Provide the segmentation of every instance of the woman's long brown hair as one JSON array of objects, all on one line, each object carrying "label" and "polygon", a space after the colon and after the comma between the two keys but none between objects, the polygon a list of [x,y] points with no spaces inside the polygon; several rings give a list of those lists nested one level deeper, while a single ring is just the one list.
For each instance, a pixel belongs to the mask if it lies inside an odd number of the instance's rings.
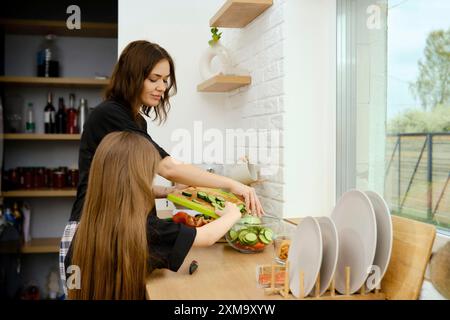
[{"label": "woman's long brown hair", "polygon": [[152,191],[152,183],[160,157],[155,148],[146,138],[136,133],[126,132],[113,132],[104,137],[96,151],[91,165],[88,182],[87,192],[80,222],[73,240],[73,254],[71,264],[79,267],[81,275],[81,288],[69,290],[68,295],[69,299],[145,299],[145,281],[149,254],[146,227],[147,217],[154,205],[154,197]]},{"label": "woman's long brown hair", "polygon": [[[160,124],[166,120],[167,114],[170,109],[169,97],[175,95],[177,91],[174,62],[168,52],[157,44],[142,40],[130,42],[122,52],[114,68],[111,78],[110,83],[107,88],[104,95],[106,99],[112,99],[120,102],[129,108],[135,120],[137,119],[142,106],[142,112]],[[143,87],[144,82],[156,64],[163,60],[168,60],[170,67],[170,71],[169,84],[158,106],[154,107],[141,105],[139,100]],[[151,115],[153,110],[154,116]]]}]

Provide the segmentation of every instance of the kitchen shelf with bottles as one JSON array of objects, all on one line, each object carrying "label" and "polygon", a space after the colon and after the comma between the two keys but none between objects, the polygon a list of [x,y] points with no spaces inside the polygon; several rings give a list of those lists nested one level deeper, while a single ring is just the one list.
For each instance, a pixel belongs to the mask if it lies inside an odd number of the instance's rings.
[{"label": "kitchen shelf with bottles", "polygon": [[56,134],[34,133],[8,133],[2,135],[3,140],[8,141],[20,141],[18,140],[27,141],[79,141],[81,137],[81,134]]},{"label": "kitchen shelf with bottles", "polygon": [[6,191],[1,193],[1,196],[5,198],[34,198],[65,197],[76,197],[76,189],[72,188],[53,189],[47,188],[41,188],[43,189],[24,190],[20,190]]},{"label": "kitchen shelf with bottles", "polygon": [[118,27],[117,23],[109,23],[84,21],[81,29],[68,29],[65,20],[55,20],[21,19],[0,19],[0,26],[9,34],[38,35],[53,34],[59,36],[82,37],[118,38]]},{"label": "kitchen shelf with bottles", "polygon": [[103,88],[109,83],[109,79],[100,78],[78,77],[41,77],[9,76],[0,76],[0,84],[18,86],[16,85],[25,86],[42,86],[49,87],[47,86],[58,87],[65,87],[88,88]]}]

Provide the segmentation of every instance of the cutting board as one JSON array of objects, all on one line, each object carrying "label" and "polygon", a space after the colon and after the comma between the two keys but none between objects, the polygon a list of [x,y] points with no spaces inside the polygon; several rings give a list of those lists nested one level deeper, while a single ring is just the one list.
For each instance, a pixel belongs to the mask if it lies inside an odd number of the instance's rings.
[{"label": "cutting board", "polygon": [[[215,208],[208,202],[202,199],[197,198],[197,192],[204,192],[208,194],[208,195],[219,196],[225,199],[225,201],[231,202],[237,205],[241,204],[245,204],[241,198],[237,196],[232,193],[224,191],[220,189],[209,188],[203,187],[190,187],[188,188],[171,193],[167,197],[168,200],[174,203],[212,217],[216,218],[220,217],[215,213]],[[182,194],[183,191],[191,193],[192,194],[191,198]],[[200,203],[192,201],[194,199]]]}]

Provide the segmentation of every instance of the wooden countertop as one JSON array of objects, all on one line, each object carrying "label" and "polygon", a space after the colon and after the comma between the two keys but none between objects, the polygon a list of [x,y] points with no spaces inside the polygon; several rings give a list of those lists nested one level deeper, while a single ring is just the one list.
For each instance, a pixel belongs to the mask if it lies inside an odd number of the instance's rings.
[{"label": "wooden countertop", "polygon": [[[177,273],[166,269],[155,270],[148,279],[146,286],[147,298],[158,300],[162,299],[183,300],[190,300],[219,299],[223,300],[238,299],[282,299],[282,296],[265,296],[263,288],[257,288],[256,275],[256,267],[260,264],[269,264],[273,262],[273,246],[268,246],[263,253],[249,254],[243,254],[223,243],[216,243],[215,245],[205,248],[192,248]],[[192,260],[196,260],[199,268],[190,276],[189,271],[189,266]]]}]

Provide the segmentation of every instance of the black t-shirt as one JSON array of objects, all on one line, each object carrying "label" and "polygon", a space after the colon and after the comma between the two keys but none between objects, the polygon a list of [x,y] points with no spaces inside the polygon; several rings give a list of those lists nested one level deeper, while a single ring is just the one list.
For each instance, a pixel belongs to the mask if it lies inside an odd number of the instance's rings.
[{"label": "black t-shirt", "polygon": [[[159,153],[162,159],[170,155],[154,141],[147,132],[147,124],[141,116],[139,123],[133,120],[130,110],[120,103],[113,100],[106,100],[96,107],[89,116],[84,126],[83,132],[81,137],[79,155],[79,181],[76,199],[71,211],[70,221],[80,221],[82,209],[86,193],[90,168],[93,157],[96,150],[103,137],[112,132],[119,131],[131,131],[140,133],[148,139],[155,147]],[[155,206],[152,213],[156,214]]]},{"label": "black t-shirt", "polygon": [[[156,269],[166,268],[176,272],[180,268],[194,241],[196,236],[196,228],[164,220],[159,218],[154,214],[150,214],[147,219],[147,238],[149,250],[149,262],[148,267],[150,272]],[[66,273],[66,280],[71,275],[66,272],[71,263],[73,246],[71,245],[64,261]],[[76,233],[72,243],[76,236]]]}]

